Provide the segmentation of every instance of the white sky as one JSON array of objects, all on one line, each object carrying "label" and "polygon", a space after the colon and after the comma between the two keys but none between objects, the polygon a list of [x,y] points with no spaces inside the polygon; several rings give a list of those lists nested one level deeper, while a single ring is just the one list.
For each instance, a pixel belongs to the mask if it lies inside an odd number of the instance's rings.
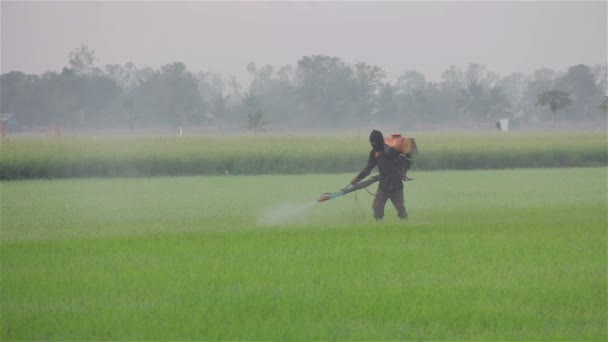
[{"label": "white sky", "polygon": [[542,67],[565,71],[570,66],[581,63],[591,65],[607,62],[607,1],[584,2],[574,1],[434,2],[195,2],[89,2],[81,1],[61,2],[49,1],[37,2],[7,1],[1,0],[1,73],[15,70],[38,74],[48,71],[59,71],[68,64],[68,53],[83,44],[95,51],[99,66],[132,62],[138,67],[158,67],[176,61],[184,62],[191,72],[208,71],[220,73],[225,77],[234,75],[241,81],[248,79],[245,67],[251,60],[259,66],[269,64],[277,68],[287,65],[295,66],[302,56],[319,54],[338,57],[349,63],[361,61],[384,68],[391,80],[410,70],[420,71],[431,80],[439,80],[442,72],[452,64],[462,68],[471,63],[480,63],[502,76],[515,72],[531,73]]}]

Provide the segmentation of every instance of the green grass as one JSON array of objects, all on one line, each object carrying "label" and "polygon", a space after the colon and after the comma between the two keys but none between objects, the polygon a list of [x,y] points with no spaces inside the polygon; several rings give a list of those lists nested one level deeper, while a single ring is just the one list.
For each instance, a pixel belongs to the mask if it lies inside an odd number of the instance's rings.
[{"label": "green grass", "polygon": [[[349,172],[363,167],[369,148],[367,136],[345,135],[274,135],[261,136],[140,137],[107,137],[94,140],[90,137],[40,138],[17,137],[12,140],[2,139],[0,146],[0,179],[60,178],[81,177],[115,177],[185,175],[223,175],[226,169],[234,175],[254,174],[295,174]],[[415,159],[414,168],[420,170],[544,167],[608,166],[608,140],[605,132],[511,132],[507,134],[499,132],[478,133],[464,132],[460,133],[417,133],[413,135],[416,140],[421,152]]]},{"label": "green grass", "polygon": [[415,181],[406,183],[406,202],[411,220],[400,222],[389,202],[385,221],[377,224],[371,217],[371,196],[361,191],[310,207],[278,224],[259,224],[262,214],[299,208],[325,192],[337,190],[352,178],[352,174],[330,175],[206,177],[65,180],[2,182],[0,331],[2,340],[460,340],[607,340],[607,168],[573,168],[482,171],[414,172]]}]

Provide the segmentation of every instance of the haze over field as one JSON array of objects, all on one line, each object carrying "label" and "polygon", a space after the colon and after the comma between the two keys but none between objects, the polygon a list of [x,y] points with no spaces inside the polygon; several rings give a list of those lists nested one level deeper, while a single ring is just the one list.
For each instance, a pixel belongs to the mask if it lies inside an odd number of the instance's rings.
[{"label": "haze over field", "polygon": [[563,69],[576,64],[601,64],[606,62],[606,2],[559,1],[524,2],[518,1],[496,2],[409,2],[145,2],[28,2],[2,1],[2,73],[14,70],[39,74],[66,66],[68,53],[82,44],[87,44],[96,51],[101,65],[133,63],[139,67],[156,67],[182,60],[192,71],[207,71],[236,76],[243,83],[248,77],[245,67],[250,62],[278,67],[292,65],[304,55],[337,56],[350,63],[362,61],[381,67],[394,79],[408,70],[418,70],[430,79],[439,80],[444,69],[451,65],[463,67],[470,63],[481,63],[501,75],[517,72],[530,73],[540,68]]},{"label": "haze over field", "polygon": [[607,2],[603,1],[477,2],[170,2],[29,2],[1,1],[2,24],[1,70],[2,74],[2,113],[13,113],[22,129],[37,127],[120,128],[141,129],[153,126],[171,127],[171,132],[198,126],[215,132],[270,131],[357,128],[386,123],[399,129],[454,123],[491,129],[498,118],[523,119],[524,126],[539,122],[592,121],[586,127],[601,127],[606,121]]}]

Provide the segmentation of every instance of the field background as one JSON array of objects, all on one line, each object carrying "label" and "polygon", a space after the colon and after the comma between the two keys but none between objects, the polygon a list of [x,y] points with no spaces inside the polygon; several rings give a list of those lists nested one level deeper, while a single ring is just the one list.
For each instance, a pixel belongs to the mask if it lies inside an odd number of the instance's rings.
[{"label": "field background", "polygon": [[[123,136],[43,138],[20,137],[2,139],[0,143],[0,180],[43,178],[98,177],[179,176],[190,175],[222,175],[227,172],[236,175],[296,174],[357,172],[364,166],[369,148],[367,135],[260,135],[194,136],[190,137],[160,136],[127,137]],[[608,165],[607,132],[558,132],[465,132],[451,133],[439,132],[417,133],[413,135],[421,152],[416,156],[413,170],[465,169],[495,169],[514,168],[604,166]]]},{"label": "field background", "polygon": [[[607,167],[589,168],[450,171],[414,171],[415,181],[406,183],[406,202],[411,220],[401,223],[388,203],[385,222],[375,223],[371,217],[371,196],[361,191],[312,206],[307,204],[324,192],[338,190],[350,180],[354,173],[303,175],[129,178],[10,181],[1,183],[1,340],[475,340],[607,340]],[[359,165],[367,145],[356,151]]]}]

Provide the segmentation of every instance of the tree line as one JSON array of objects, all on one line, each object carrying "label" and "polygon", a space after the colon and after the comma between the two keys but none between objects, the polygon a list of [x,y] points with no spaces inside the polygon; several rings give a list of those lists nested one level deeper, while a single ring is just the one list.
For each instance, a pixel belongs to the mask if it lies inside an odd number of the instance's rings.
[{"label": "tree line", "polygon": [[148,67],[138,68],[133,64],[97,66],[94,51],[83,45],[69,54],[68,65],[60,72],[50,71],[38,76],[13,70],[0,76],[0,113],[12,113],[21,127],[78,127],[97,128],[166,126],[213,125],[222,129],[232,126],[259,132],[269,123],[283,127],[319,129],[351,128],[374,123],[390,123],[405,127],[426,124],[457,122],[488,122],[503,118],[523,120],[581,120],[605,117],[607,98],[606,65],[574,65],[566,71],[539,69],[530,75],[515,73],[502,77],[486,69],[484,65],[473,63],[463,68],[449,65],[438,82],[429,81],[419,71],[408,71],[399,76],[396,81],[388,80],[383,68],[362,62],[349,64],[337,57],[319,55],[303,56],[295,65],[278,68],[250,63],[245,67],[251,78],[249,85],[241,85],[235,78],[225,79],[220,74],[209,72],[192,73],[183,62],[175,62],[156,69]]}]

